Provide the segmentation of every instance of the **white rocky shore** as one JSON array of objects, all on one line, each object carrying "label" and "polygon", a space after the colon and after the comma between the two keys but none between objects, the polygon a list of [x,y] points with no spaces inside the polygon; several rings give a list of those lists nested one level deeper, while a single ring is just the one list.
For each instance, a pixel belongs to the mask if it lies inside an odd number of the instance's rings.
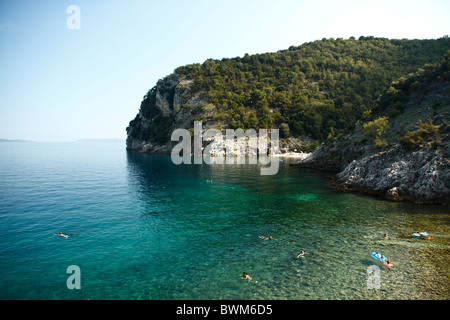
[{"label": "white rocky shore", "polygon": [[301,153],[295,152],[288,152],[284,153],[280,153],[271,155],[275,157],[290,158],[294,158],[299,160],[303,160],[309,157],[313,153],[307,153],[299,152]]}]

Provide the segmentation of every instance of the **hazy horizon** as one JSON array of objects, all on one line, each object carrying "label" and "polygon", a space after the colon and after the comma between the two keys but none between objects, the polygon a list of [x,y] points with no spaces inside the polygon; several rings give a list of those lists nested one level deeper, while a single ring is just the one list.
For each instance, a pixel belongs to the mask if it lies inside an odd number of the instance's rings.
[{"label": "hazy horizon", "polygon": [[43,143],[61,143],[82,142],[125,142],[126,140],[127,139],[113,138],[95,138],[91,139],[91,138],[72,140],[58,141],[57,140],[53,141],[32,140],[24,139],[8,139],[0,138],[0,142],[22,142]]}]

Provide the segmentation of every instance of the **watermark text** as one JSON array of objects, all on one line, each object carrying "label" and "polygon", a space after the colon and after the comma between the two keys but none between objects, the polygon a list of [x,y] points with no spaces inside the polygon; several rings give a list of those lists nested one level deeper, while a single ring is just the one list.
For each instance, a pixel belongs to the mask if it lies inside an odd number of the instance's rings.
[{"label": "watermark text", "polygon": [[[202,121],[194,121],[193,143],[192,144],[191,133],[186,129],[178,129],[174,130],[171,136],[171,141],[180,142],[173,147],[171,154],[172,162],[177,165],[182,164],[192,164],[192,154],[194,164],[202,164],[203,160],[207,164],[211,164],[215,163],[220,164],[240,164],[245,163],[244,155],[248,156],[249,164],[256,164],[271,165],[267,167],[261,167],[260,175],[274,175],[278,172],[280,159],[270,156],[272,152],[279,149],[279,134],[278,129],[271,129],[269,138],[268,129],[259,129],[258,135],[255,129],[249,129],[245,131],[241,129],[227,129],[225,137],[219,129],[209,129],[203,132]],[[204,147],[203,142],[210,143]]]}]

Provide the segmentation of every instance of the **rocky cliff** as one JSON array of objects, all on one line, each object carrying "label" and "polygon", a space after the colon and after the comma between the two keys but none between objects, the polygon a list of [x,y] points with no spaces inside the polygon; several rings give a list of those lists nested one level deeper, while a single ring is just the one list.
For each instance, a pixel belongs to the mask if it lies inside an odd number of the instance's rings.
[{"label": "rocky cliff", "polygon": [[158,81],[156,86],[154,87],[144,96],[139,113],[136,115],[135,119],[131,121],[127,131],[128,136],[126,142],[127,149],[140,152],[169,153],[173,146],[170,140],[170,134],[175,127],[182,128],[187,127],[197,114],[204,111],[208,112],[206,106],[207,100],[201,95],[202,91],[192,94],[192,89],[193,80],[182,78],[175,73]]}]

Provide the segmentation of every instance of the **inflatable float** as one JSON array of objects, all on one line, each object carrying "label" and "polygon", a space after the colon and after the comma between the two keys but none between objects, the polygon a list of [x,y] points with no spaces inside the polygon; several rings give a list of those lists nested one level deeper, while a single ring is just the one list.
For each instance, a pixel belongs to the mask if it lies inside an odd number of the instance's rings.
[{"label": "inflatable float", "polygon": [[371,255],[371,256],[377,260],[382,261],[383,261],[383,262],[387,260],[385,256],[380,253],[376,252],[373,252],[369,254]]},{"label": "inflatable float", "polygon": [[416,232],[412,234],[412,236],[418,238],[431,239],[431,236],[426,232]]}]

